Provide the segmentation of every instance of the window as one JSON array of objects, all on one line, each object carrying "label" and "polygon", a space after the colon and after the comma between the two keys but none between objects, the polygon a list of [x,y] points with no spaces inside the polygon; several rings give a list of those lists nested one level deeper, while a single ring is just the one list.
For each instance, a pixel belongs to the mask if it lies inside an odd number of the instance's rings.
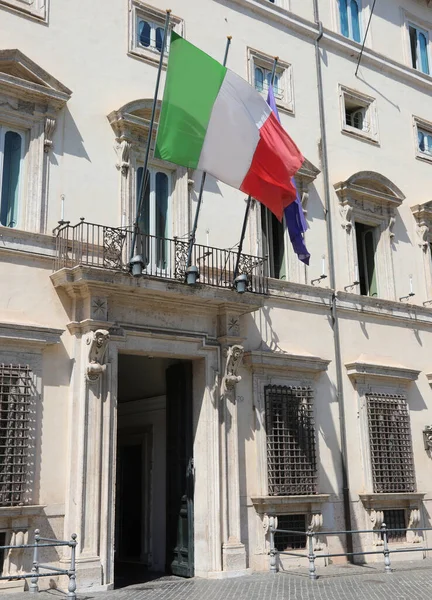
[{"label": "window", "polygon": [[30,374],[29,367],[7,365],[1,364],[0,369],[0,506],[16,506],[21,504],[25,501],[27,461],[28,456],[30,432]]},{"label": "window", "polygon": [[356,280],[360,282],[360,291],[361,295],[376,297],[378,295],[376,269],[375,264],[376,242],[376,228],[356,222],[355,225],[357,249],[357,259]]},{"label": "window", "polygon": [[48,6],[49,0],[0,0],[0,6],[3,5],[13,8],[28,15],[32,16],[43,21],[47,21]]},{"label": "window", "polygon": [[387,538],[389,542],[406,542],[406,513],[404,509],[389,509],[383,511],[383,521],[388,529],[393,529],[396,531],[389,531],[387,534]]},{"label": "window", "polygon": [[269,495],[305,495],[316,494],[317,478],[315,447],[315,434],[313,412],[313,393],[311,387],[277,386],[265,386],[265,415],[267,446],[268,486]]},{"label": "window", "polygon": [[[268,90],[271,84],[272,70],[270,70],[260,66],[255,66],[254,75],[254,81],[255,89],[260,92],[265,94],[267,97]],[[283,73],[281,70],[276,70],[273,81],[273,92],[276,99],[283,100],[284,96],[284,91],[281,85],[281,80]]]},{"label": "window", "polygon": [[416,488],[409,415],[405,397],[400,395],[378,394],[366,394],[369,432],[369,438],[372,467],[373,489],[374,493],[391,493],[414,492]]},{"label": "window", "polygon": [[306,529],[306,514],[293,514],[291,515],[278,515],[278,528],[293,531],[298,531],[300,534],[277,532],[275,534],[275,546],[278,551],[281,552],[306,548],[306,537],[305,533]]},{"label": "window", "polygon": [[339,0],[339,6],[340,26],[342,35],[355,41],[361,43],[360,24],[360,7],[359,0]]},{"label": "window", "polygon": [[262,237],[263,255],[268,257],[269,276],[276,279],[287,279],[287,275],[285,249],[285,229],[284,224],[277,219],[272,212],[268,210],[265,206],[261,205],[261,229]]},{"label": "window", "polygon": [[[140,0],[129,0],[130,11],[129,28],[129,54],[143,59],[154,64],[158,63],[160,59],[160,53],[162,49],[164,33],[164,28],[166,13],[151,6],[146,4]],[[182,20],[171,14],[170,23],[170,30],[167,37],[164,60],[166,65],[166,57],[169,53],[170,37],[171,30],[174,30],[181,35],[183,34]]]},{"label": "window", "polygon": [[[248,48],[249,77],[249,81],[263,96],[266,100],[272,76],[274,61],[274,57],[270,56],[252,48]],[[293,88],[292,65],[282,60],[278,60],[275,71],[273,83],[273,90],[278,108],[281,112],[294,113],[294,97]]]},{"label": "window", "polygon": [[366,138],[371,141],[378,142],[376,107],[375,99],[340,85],[341,110],[342,124],[342,131],[356,137]]},{"label": "window", "polygon": [[410,45],[410,50],[412,67],[426,74],[430,74],[429,59],[429,33],[410,23],[408,25],[408,29]]},{"label": "window", "polygon": [[18,216],[20,189],[20,181],[23,169],[24,138],[22,133],[4,127],[0,129],[0,220],[0,224],[7,227],[16,227],[18,222]]},{"label": "window", "polygon": [[[168,244],[167,239],[170,234],[169,220],[170,216],[170,194],[171,194],[169,174],[158,169],[148,169],[148,184],[146,185],[139,223],[140,232],[142,237],[144,263],[148,265],[149,263],[155,266],[159,269],[166,269],[168,265]],[[136,175],[136,190],[137,206],[139,201],[138,197],[143,175],[143,167],[138,167]]]},{"label": "window", "polygon": [[432,123],[429,122],[417,117],[414,117],[414,132],[416,148],[416,157],[428,161],[432,161]]}]

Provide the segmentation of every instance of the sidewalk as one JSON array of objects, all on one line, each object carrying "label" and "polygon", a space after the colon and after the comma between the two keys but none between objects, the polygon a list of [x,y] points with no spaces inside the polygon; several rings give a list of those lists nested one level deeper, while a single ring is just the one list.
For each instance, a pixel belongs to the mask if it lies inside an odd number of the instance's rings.
[{"label": "sidewalk", "polygon": [[[306,569],[298,569],[276,574],[265,573],[238,578],[221,580],[187,579],[168,577],[112,591],[95,593],[90,591],[78,594],[79,600],[385,600],[432,600],[432,560],[397,563],[393,565],[394,571],[390,574],[383,573],[383,565],[354,566],[350,565],[340,566],[318,567],[319,580],[310,582]],[[2,600],[66,600],[68,594],[53,590],[36,595],[25,593],[1,595]]]}]

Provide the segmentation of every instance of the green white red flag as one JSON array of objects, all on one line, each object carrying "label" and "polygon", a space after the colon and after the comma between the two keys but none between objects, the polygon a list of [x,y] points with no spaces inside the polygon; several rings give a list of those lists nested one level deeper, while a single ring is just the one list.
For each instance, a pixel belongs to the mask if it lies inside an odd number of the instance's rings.
[{"label": "green white red flag", "polygon": [[291,179],[303,163],[304,158],[295,144],[285,131],[262,96],[243,79],[173,32],[171,36],[171,42],[166,81],[154,156],[189,168],[202,170],[263,203],[281,220],[284,208],[296,199],[296,191]]}]

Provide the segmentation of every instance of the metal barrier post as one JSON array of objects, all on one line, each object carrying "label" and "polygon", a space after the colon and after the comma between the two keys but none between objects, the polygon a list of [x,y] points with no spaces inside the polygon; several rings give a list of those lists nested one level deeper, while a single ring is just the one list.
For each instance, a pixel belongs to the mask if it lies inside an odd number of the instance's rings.
[{"label": "metal barrier post", "polygon": [[33,566],[31,571],[33,575],[30,580],[29,591],[31,593],[38,593],[39,590],[38,585],[39,574],[38,551],[38,546],[40,538],[40,531],[36,528],[34,537],[35,543],[33,554]]},{"label": "metal barrier post", "polygon": [[388,545],[387,528],[386,524],[382,522],[381,530],[383,537],[383,551],[384,557],[385,571],[386,573],[390,573],[392,572],[390,559],[390,553]]},{"label": "metal barrier post", "polygon": [[77,543],[76,539],[78,534],[71,534],[71,540],[69,544],[71,548],[71,557],[70,568],[68,574],[69,580],[67,597],[76,600],[76,549]]},{"label": "metal barrier post", "polygon": [[312,580],[316,580],[317,578],[315,563],[315,556],[313,544],[313,533],[312,528],[310,525],[306,533],[308,541],[308,548],[309,570],[309,578]]},{"label": "metal barrier post", "polygon": [[277,560],[276,562],[277,551],[275,547],[275,542],[274,538],[275,530],[275,521],[274,517],[269,517],[269,524],[270,546],[270,573],[277,573]]}]

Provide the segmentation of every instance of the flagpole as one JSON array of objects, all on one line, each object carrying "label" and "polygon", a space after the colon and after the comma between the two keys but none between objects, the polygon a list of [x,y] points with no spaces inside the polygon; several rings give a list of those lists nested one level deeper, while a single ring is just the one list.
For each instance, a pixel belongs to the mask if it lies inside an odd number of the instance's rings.
[{"label": "flagpole", "polygon": [[[198,199],[197,208],[196,208],[193,226],[191,234],[190,234],[186,268],[189,268],[191,265],[192,256],[192,252],[195,241],[198,222],[202,201],[203,194],[207,173],[204,171],[202,174]],[[227,40],[223,62],[223,66],[226,66],[230,44],[231,44],[232,36],[227,36]]]},{"label": "flagpole", "polygon": [[167,39],[171,14],[171,10],[167,8],[166,15],[162,47],[160,53],[160,57],[153,100],[151,117],[149,125],[148,138],[143,169],[143,174],[138,193],[138,201],[131,248],[130,261],[130,267],[133,268],[133,260],[135,253],[136,240],[139,228],[139,220],[144,200],[145,193],[148,182],[148,178],[147,174],[149,158],[157,104],[158,94]]},{"label": "flagpole", "polygon": [[[249,194],[247,201],[240,240],[236,260],[233,279],[235,280],[237,278],[240,260],[246,231],[249,214],[252,201],[251,197]],[[270,86],[273,86],[275,75],[276,68],[279,57],[275,56],[274,59],[270,81]]]}]

